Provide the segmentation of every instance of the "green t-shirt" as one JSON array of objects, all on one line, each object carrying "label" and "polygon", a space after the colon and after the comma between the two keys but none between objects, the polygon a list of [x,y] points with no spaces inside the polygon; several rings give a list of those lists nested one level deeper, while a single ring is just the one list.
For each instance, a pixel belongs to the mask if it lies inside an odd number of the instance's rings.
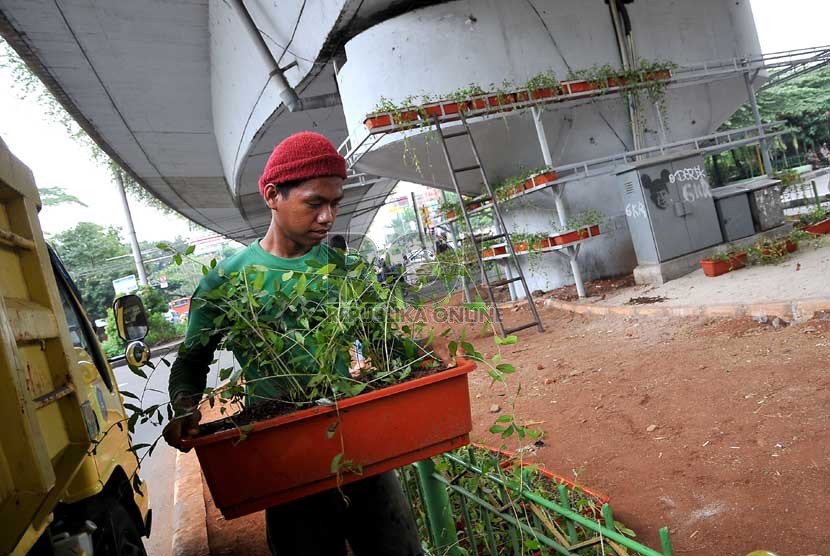
[{"label": "green t-shirt", "polygon": [[[334,263],[341,267],[345,264],[343,255],[324,245],[318,244],[303,256],[295,258],[282,258],[265,252],[256,240],[249,246],[221,262],[202,279],[193,295],[185,340],[171,369],[169,381],[169,392],[172,400],[179,392],[200,393],[204,391],[209,367],[222,337],[215,324],[217,317],[223,313],[216,301],[208,300],[205,296],[220,287],[230,274],[243,271],[253,266],[263,270],[262,290],[275,294],[278,286],[286,293],[293,291],[298,279],[298,273],[283,281],[286,271],[305,272],[312,260],[324,264]],[[257,378],[255,387],[249,388],[249,392],[256,391],[256,397],[252,401],[280,397],[280,386],[277,379],[262,380],[254,362],[250,361],[245,353],[230,346],[249,380]],[[346,353],[337,356],[336,371],[348,376],[349,359]],[[296,363],[303,372],[312,372],[314,361]],[[296,322],[283,321],[286,330],[300,329]]]}]

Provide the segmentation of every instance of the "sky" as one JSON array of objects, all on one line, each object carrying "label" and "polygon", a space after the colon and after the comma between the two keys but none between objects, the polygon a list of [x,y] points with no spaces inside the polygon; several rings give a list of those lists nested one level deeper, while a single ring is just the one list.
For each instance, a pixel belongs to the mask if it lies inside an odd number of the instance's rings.
[{"label": "sky", "polygon": [[[69,137],[60,124],[49,121],[35,100],[21,100],[14,88],[11,76],[6,70],[0,68],[0,136],[15,155],[33,170],[37,184],[41,187],[61,186],[89,206],[85,208],[77,205],[63,205],[59,207],[45,207],[41,214],[41,223],[48,235],[73,227],[79,221],[92,221],[124,228],[124,216],[116,190],[105,170],[90,159],[86,150]],[[752,6],[763,52],[772,52],[826,44],[830,42],[827,31],[830,20],[830,3],[817,0],[752,0]],[[205,234],[202,230],[194,232],[184,218],[170,216],[132,200],[131,207],[138,237],[145,241],[169,240],[178,235],[190,238]],[[381,213],[370,235],[382,245],[383,227],[392,218]],[[406,194],[416,186],[401,184],[401,193]]]}]

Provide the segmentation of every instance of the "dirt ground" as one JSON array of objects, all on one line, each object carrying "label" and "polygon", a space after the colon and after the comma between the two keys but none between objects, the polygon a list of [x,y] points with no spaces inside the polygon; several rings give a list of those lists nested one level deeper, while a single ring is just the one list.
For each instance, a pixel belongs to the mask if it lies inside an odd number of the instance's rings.
[{"label": "dirt ground", "polygon": [[[692,556],[744,556],[754,549],[774,550],[779,556],[830,555],[830,532],[823,517],[830,507],[826,494],[830,485],[828,454],[830,450],[830,317],[788,327],[743,320],[665,320],[581,316],[547,308],[540,311],[547,332],[521,331],[518,345],[502,347],[503,358],[520,369],[511,378],[510,389],[492,385],[484,371],[471,374],[473,440],[496,446],[499,440],[486,431],[498,415],[514,408],[523,421],[537,421],[546,434],[536,457],[549,468],[609,495],[616,518],[637,532],[639,541],[658,549],[658,529],[669,526],[676,554]],[[208,531],[213,554],[266,554],[262,513],[226,523],[212,505],[206,488]],[[526,307],[507,312],[508,324],[527,321]],[[474,341],[481,352],[495,353],[492,337]]]},{"label": "dirt ground", "polygon": [[[542,421],[545,445],[537,450],[537,459],[549,468],[609,495],[617,518],[638,533],[638,540],[659,549],[658,529],[669,525],[676,553],[692,556],[743,556],[762,547],[783,556],[830,555],[830,533],[822,518],[830,503],[825,496],[830,486],[828,413],[830,409],[830,320],[817,319],[800,325],[775,327],[750,320],[665,320],[580,316],[554,310],[542,311],[546,332],[542,335],[531,329],[519,333],[519,344],[502,349],[503,358],[520,369],[512,379],[523,386],[519,397],[491,385],[484,372],[472,375],[474,440],[492,444],[497,442],[487,430],[495,418],[494,403],[507,412],[515,400],[515,413],[526,421]],[[477,341],[479,350],[493,351],[492,339]],[[528,320],[523,308],[508,317],[517,322]]]}]

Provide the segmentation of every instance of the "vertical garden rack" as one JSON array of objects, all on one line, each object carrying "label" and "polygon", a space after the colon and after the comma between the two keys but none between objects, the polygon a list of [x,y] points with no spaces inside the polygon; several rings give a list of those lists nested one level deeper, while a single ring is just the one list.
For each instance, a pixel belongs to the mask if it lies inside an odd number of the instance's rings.
[{"label": "vertical garden rack", "polygon": [[[572,506],[569,494],[575,488],[566,481],[557,480],[556,491],[549,494],[559,498],[554,501],[509,479],[509,475],[482,471],[482,455],[471,446],[399,469],[398,474],[419,526],[421,537],[428,545],[430,556],[459,556],[463,554],[489,556],[509,554],[516,556],[576,556],[591,553],[585,551],[605,549],[605,554],[625,554],[645,556],[674,556],[668,528],[660,528],[661,551],[654,550],[620,533],[615,523],[612,509],[606,501],[600,499],[598,509],[588,511]],[[500,468],[501,461],[497,459],[491,467]],[[500,458],[494,450],[491,457]]]},{"label": "vertical garden rack", "polygon": [[[369,132],[358,142],[348,137],[339,149],[346,159],[348,167],[358,181],[365,179],[364,175],[355,172],[354,168],[366,154],[382,143],[383,138],[390,134],[459,120],[462,114],[468,119],[530,108],[534,113],[534,122],[541,124],[540,109],[544,105],[568,104],[590,98],[623,93],[627,87],[624,83],[607,80],[601,84],[584,81],[562,82],[558,90],[548,89],[538,92],[519,90],[503,95],[486,94],[472,96],[465,100],[447,99],[428,103],[422,106],[405,108],[397,113],[385,112],[369,114],[364,122]],[[779,83],[824,66],[830,61],[830,45],[758,55],[700,62],[657,72],[649,76],[650,80],[666,82],[668,87],[675,88],[742,76],[747,84],[748,99],[753,102],[755,93],[750,84],[760,71],[771,70],[768,83]],[[557,210],[561,205],[562,187],[570,181],[608,173],[615,163],[629,161],[684,148],[707,154],[755,143],[765,144],[767,139],[787,131],[774,129],[782,123],[763,124],[756,115],[755,126],[669,143],[662,132],[659,145],[572,164],[554,167],[560,178],[537,190],[551,189],[558,199]],[[579,290],[578,246],[570,246],[563,254],[568,257]],[[537,130],[545,162],[549,163],[549,150],[545,156],[544,131],[537,123]],[[661,129],[665,129],[660,110],[654,106]],[[567,218],[564,212],[558,210],[559,219]]]}]

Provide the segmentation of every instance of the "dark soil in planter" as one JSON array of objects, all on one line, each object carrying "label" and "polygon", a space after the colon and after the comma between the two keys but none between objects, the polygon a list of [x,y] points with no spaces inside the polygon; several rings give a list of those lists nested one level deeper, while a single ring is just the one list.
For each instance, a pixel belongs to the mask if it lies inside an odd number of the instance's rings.
[{"label": "dark soil in planter", "polygon": [[[199,437],[206,436],[222,431],[229,430],[299,411],[316,407],[322,407],[313,402],[309,402],[300,404],[287,402],[279,400],[268,400],[250,406],[235,414],[213,421],[200,424],[199,429]],[[448,369],[444,368],[430,368],[413,370],[406,378],[398,383],[405,383],[412,380],[432,375]],[[368,385],[362,394],[381,389],[390,385]]]}]

